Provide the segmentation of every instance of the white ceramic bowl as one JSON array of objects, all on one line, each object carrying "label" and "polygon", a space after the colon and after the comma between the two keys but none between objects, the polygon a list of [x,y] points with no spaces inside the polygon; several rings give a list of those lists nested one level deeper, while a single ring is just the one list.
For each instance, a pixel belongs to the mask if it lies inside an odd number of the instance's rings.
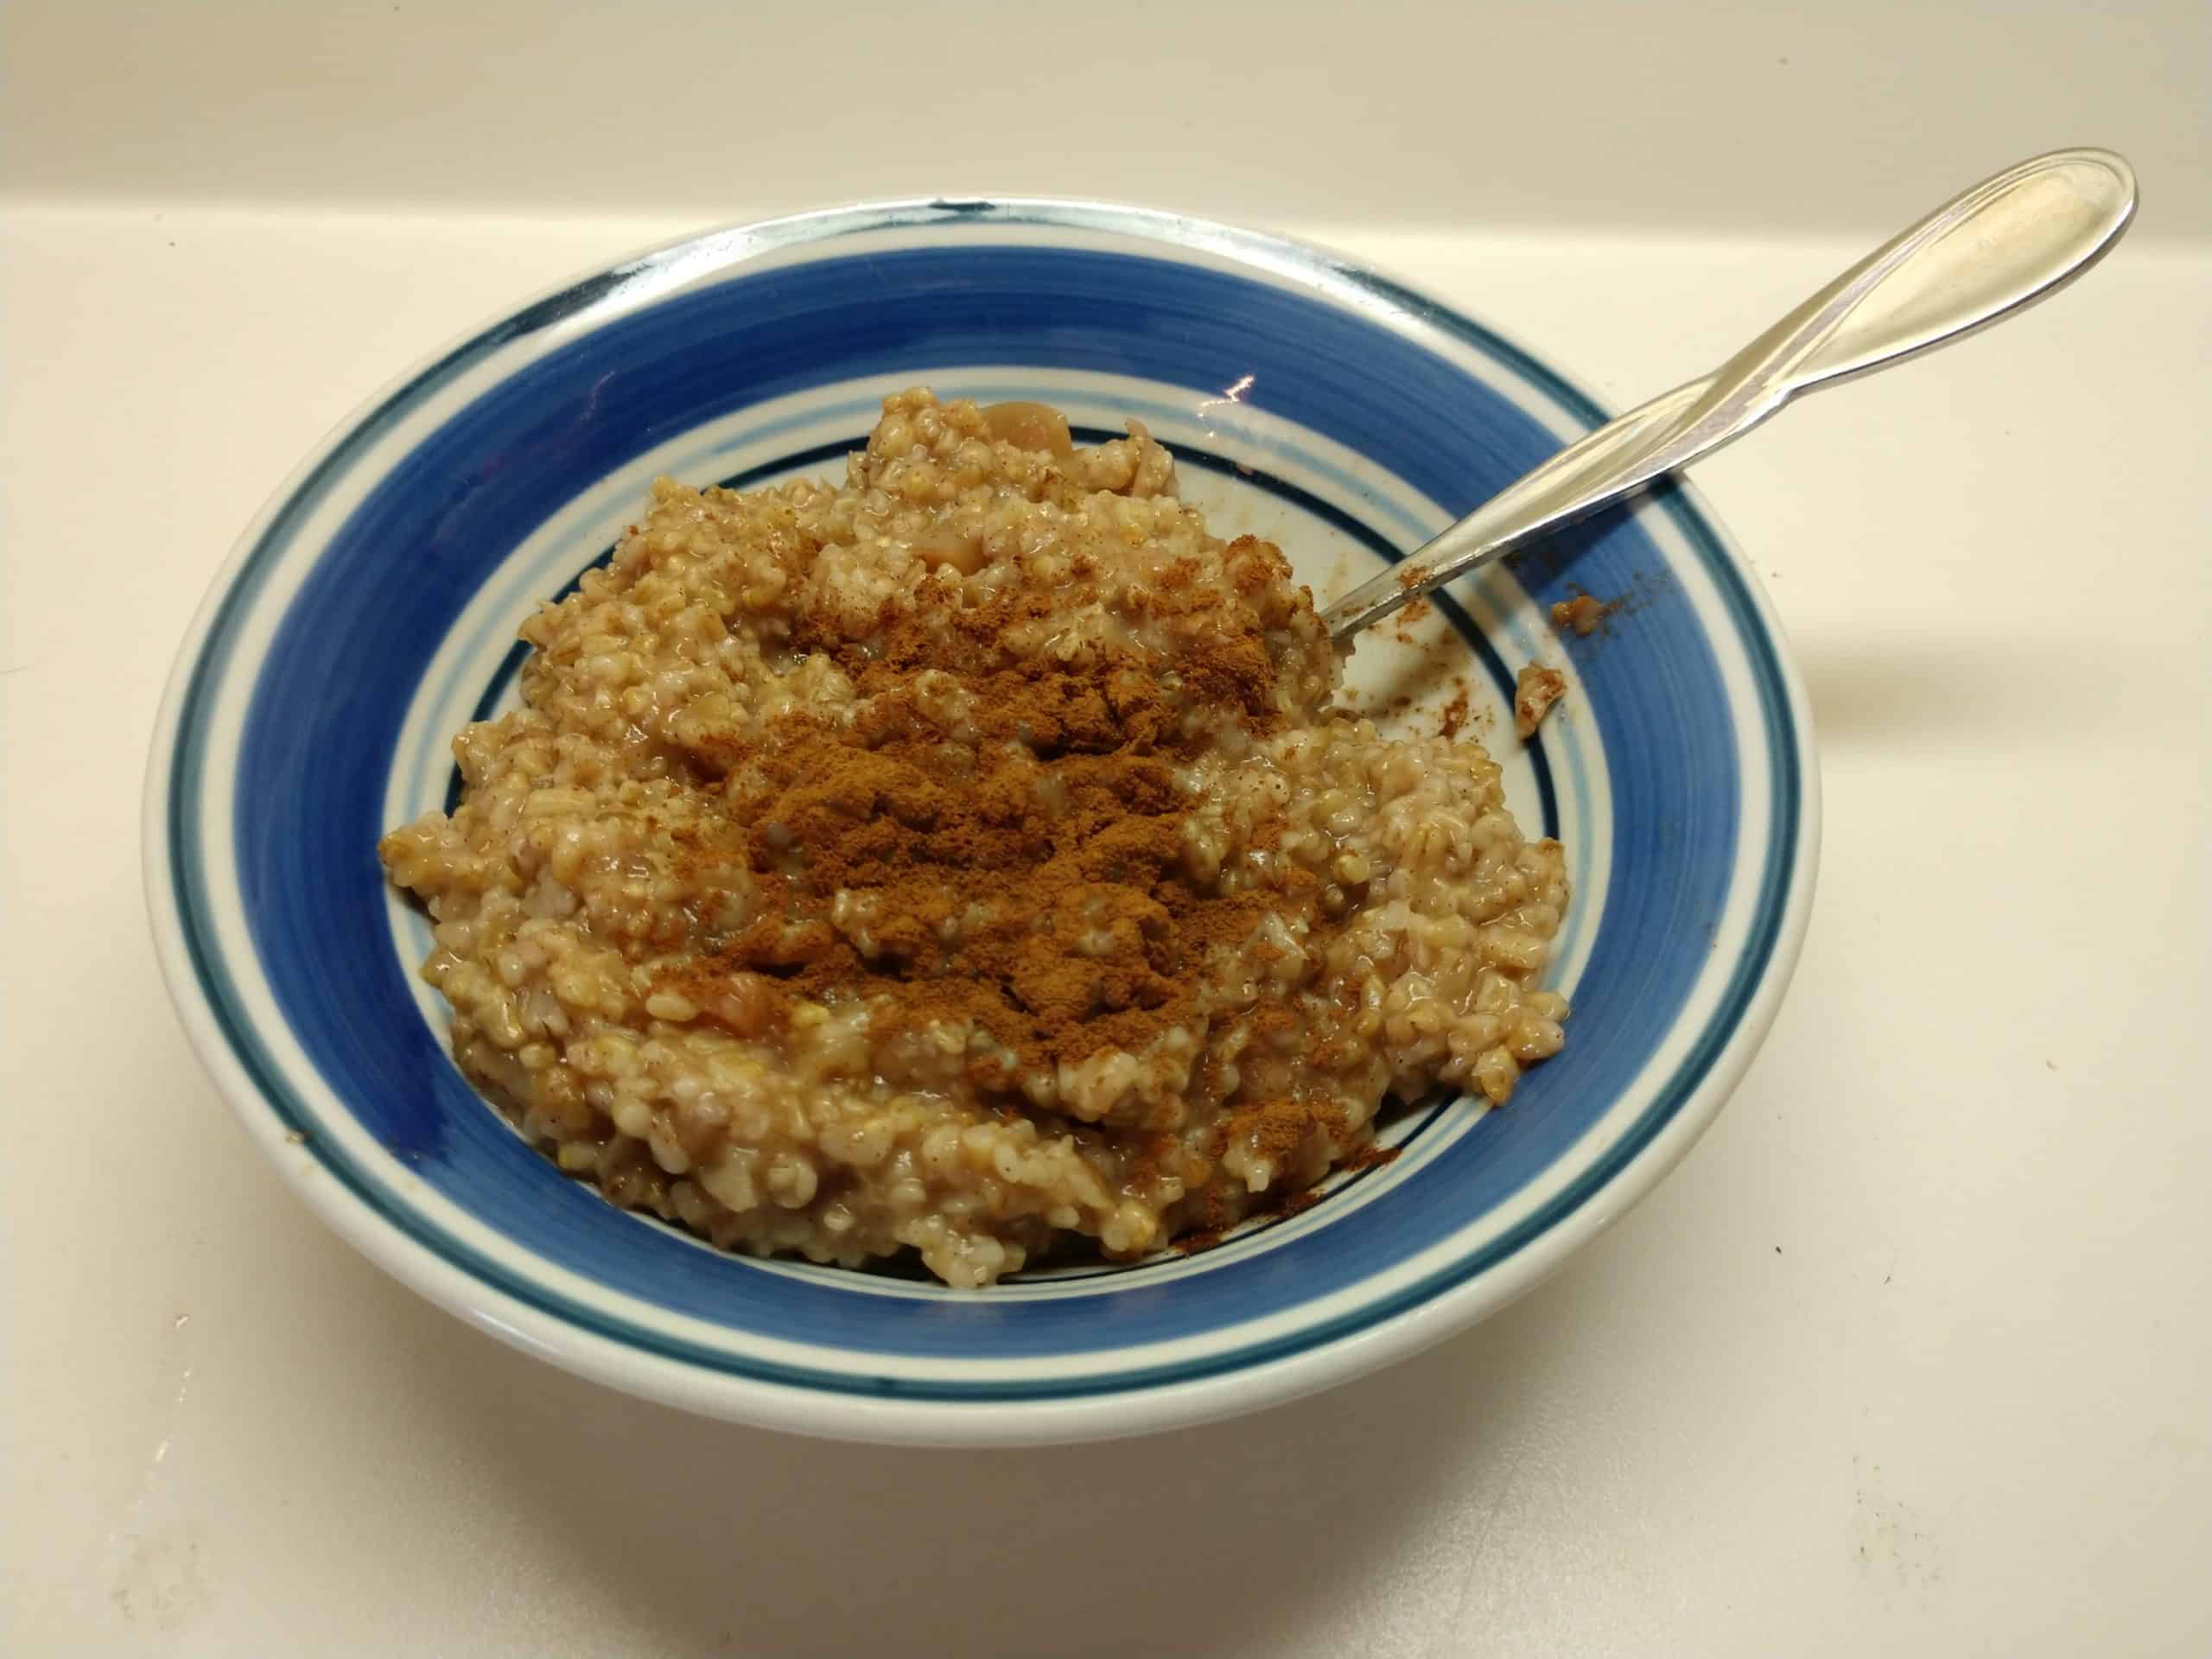
[{"label": "white ceramic bowl", "polygon": [[[158,728],[147,797],[147,878],[162,962],[194,1042],[257,1143],[330,1224],[406,1283],[505,1341],[610,1384],[709,1414],[817,1433],[899,1441],[1032,1442],[1137,1433],[1259,1407],[1363,1372],[1466,1325],[1527,1287],[1650,1187],[1713,1117],[1769,1025],[1799,947],[1812,893],[1818,807],[1805,700],[1753,576],[1692,491],[1670,484],[1457,591],[1419,643],[1363,642],[1354,677],[1435,688],[1457,666],[1494,709],[1531,657],[1564,664],[1572,690],[1534,747],[1493,736],[1523,826],[1562,836],[1575,888],[1554,977],[1574,1003],[1568,1046],[1497,1113],[1442,1099],[1393,1115],[1394,1162],[1330,1183],[1323,1202],[1197,1255],[1017,1279],[987,1291],[718,1254],[563,1179],[470,1090],[443,1047],[444,1010],[415,977],[425,925],[385,888],[372,848],[379,831],[448,798],[450,734],[512,695],[518,621],[607,551],[657,472],[707,482],[835,470],[893,389],[1055,402],[1082,429],[1140,416],[1178,454],[1185,489],[1224,529],[1269,534],[1325,597],[1408,550],[1601,416],[1588,398],[1524,350],[1419,293],[1302,246],[1182,218],[1069,202],[933,200],[824,213],[703,236],[588,277],[500,320],[394,385],[306,462],[245,535],[187,638]],[[1557,639],[1546,611],[1571,585],[1628,605],[1604,634]]]}]

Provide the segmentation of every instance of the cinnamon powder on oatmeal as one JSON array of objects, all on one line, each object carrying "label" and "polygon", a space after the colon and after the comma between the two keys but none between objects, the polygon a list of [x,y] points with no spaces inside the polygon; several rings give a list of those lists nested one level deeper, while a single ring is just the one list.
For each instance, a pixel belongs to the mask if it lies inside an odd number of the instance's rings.
[{"label": "cinnamon powder on oatmeal", "polygon": [[[1007,650],[1003,635],[1051,616],[1051,596],[1022,588],[972,606],[957,591],[930,590],[924,604],[881,616],[867,648],[820,634],[794,643],[830,653],[867,699],[849,724],[797,712],[776,721],[756,748],[717,752],[721,796],[743,845],[691,855],[744,861],[760,893],[754,918],[672,986],[710,1017],[748,1036],[781,1026],[794,999],[870,998],[880,1033],[962,1023],[989,1036],[966,1061],[970,1086],[1014,1106],[1019,1077],[1113,1049],[1133,1052],[1200,1018],[1196,998],[1208,950],[1241,944],[1274,909],[1314,906],[1320,883],[1300,870],[1277,888],[1229,893],[1191,875],[1186,826],[1193,803],[1175,769],[1215,739],[1208,729],[1182,730],[1179,707],[1226,708],[1255,735],[1276,728],[1275,672],[1251,610],[1170,565],[1148,596],[1153,609],[1193,624],[1169,659],[1128,645],[1092,644],[1064,660]],[[1278,1098],[1236,1113],[1236,1127],[1287,1166],[1315,1128],[1317,1107]],[[1262,1031],[1292,1014],[1263,1003],[1253,1017]],[[1281,830],[1264,820],[1251,833],[1264,846]],[[1181,681],[1180,701],[1162,690],[1167,672]]]}]

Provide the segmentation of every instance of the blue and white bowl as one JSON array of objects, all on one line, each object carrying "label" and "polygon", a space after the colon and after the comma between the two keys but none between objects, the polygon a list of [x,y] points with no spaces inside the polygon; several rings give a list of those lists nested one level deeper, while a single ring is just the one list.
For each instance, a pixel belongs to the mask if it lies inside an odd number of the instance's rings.
[{"label": "blue and white bowl", "polygon": [[[1141,418],[1178,454],[1185,489],[1223,531],[1269,534],[1325,599],[1417,544],[1601,416],[1590,397],[1497,333],[1402,286],[1298,245],[1164,214],[1068,202],[938,200],[827,212],[705,235],[589,276],[494,322],[380,395],[302,467],[247,532],[186,639],[156,732],[146,803],[147,881],[163,967],[191,1038],[252,1136],[324,1219],[405,1283],[504,1340],[607,1383],[708,1414],[826,1435],[934,1443],[1038,1442],[1137,1433],[1253,1408],[1362,1373],[1466,1325],[1522,1291],[1651,1187],[1713,1117],[1772,1019],[1806,926],[1817,842],[1816,779],[1803,695],[1751,571],[1691,490],[1670,484],[1462,588],[1410,646],[1382,628],[1357,653],[1354,675],[1378,706],[1402,690],[1424,699],[1397,719],[1432,721],[1455,667],[1472,688],[1523,826],[1564,840],[1574,888],[1553,976],[1574,1005],[1565,1052],[1530,1072],[1504,1109],[1432,1101],[1391,1121],[1396,1160],[1332,1183],[1320,1203],[1197,1255],[1018,1280],[983,1292],[718,1253],[564,1179],[472,1090],[448,1055],[443,1007],[417,980],[425,925],[385,887],[373,849],[380,831],[445,802],[455,782],[447,739],[512,695],[518,622],[605,553],[659,472],[703,484],[837,470],[894,389],[1055,403],[1083,429]],[[1497,723],[1516,667],[1535,658],[1566,667],[1572,690],[1532,747]],[[1572,589],[1630,601],[1604,634],[1560,639],[1547,609]]]}]

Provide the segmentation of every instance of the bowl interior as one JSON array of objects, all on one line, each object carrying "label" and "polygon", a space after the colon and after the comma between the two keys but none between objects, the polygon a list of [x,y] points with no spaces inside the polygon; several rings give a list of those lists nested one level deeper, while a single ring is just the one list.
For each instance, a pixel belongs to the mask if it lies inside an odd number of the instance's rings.
[{"label": "bowl interior", "polygon": [[[275,1127],[363,1211],[494,1300],[578,1332],[720,1376],[883,1397],[982,1402],[1122,1392],[1254,1365],[1343,1339],[1490,1274],[1603,1192],[1706,1089],[1773,965],[1795,871],[1804,784],[1784,669],[1740,566],[1687,495],[1667,487],[1461,589],[1430,618],[1360,646],[1356,694],[1382,721],[1430,722],[1464,693],[1523,820],[1567,841],[1576,893],[1554,977],[1573,1001],[1568,1045],[1496,1113],[1439,1100],[1395,1115],[1395,1160],[1335,1183],[1322,1203],[1195,1256],[1041,1273],[979,1294],[917,1281],[724,1256],[562,1178],[473,1092],[442,1047],[443,1008],[413,976],[427,931],[386,889],[372,849],[382,830],[448,799],[451,733],[512,696],[516,624],[607,551],[656,474],[734,483],[840,470],[886,392],[920,382],[948,395],[1045,399],[1101,433],[1137,416],[1178,454],[1186,496],[1207,506],[1218,531],[1269,534],[1325,598],[1414,546],[1595,419],[1587,402],[1516,349],[1421,300],[1271,243],[1269,262],[1197,249],[1160,224],[946,213],[744,253],[676,251],[548,301],[454,352],[372,409],[272,510],[209,624],[185,686],[166,809],[170,873],[198,990]],[[1515,669],[1535,658],[1569,671],[1570,698],[1526,749],[1502,718]],[[1561,639],[1545,610],[1573,590],[1624,603],[1600,634]]]}]

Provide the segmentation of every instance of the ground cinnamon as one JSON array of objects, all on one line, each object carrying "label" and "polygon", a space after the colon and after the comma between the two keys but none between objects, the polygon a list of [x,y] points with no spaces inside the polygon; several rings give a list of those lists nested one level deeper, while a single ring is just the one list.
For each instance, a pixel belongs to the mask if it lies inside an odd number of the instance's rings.
[{"label": "ground cinnamon", "polygon": [[[1009,633],[1053,617],[1052,596],[1022,586],[980,605],[931,586],[919,602],[888,607],[861,640],[800,627],[794,645],[830,653],[867,699],[850,721],[801,711],[776,720],[756,742],[696,756],[741,836],[696,836],[687,857],[745,863],[762,895],[752,923],[706,953],[673,986],[709,1017],[751,1036],[772,1031],[796,999],[870,998],[879,1033],[954,1021],[987,1032],[992,1042],[969,1053],[967,1080],[981,1096],[1020,1109],[1020,1076],[1116,1049],[1138,1052],[1173,1027],[1195,1024],[1203,963],[1210,947],[1244,941],[1272,907],[1311,906],[1319,883],[1295,874],[1281,889],[1225,894],[1188,872],[1185,830],[1194,803],[1177,782],[1175,764],[1211,739],[1184,720],[1190,709],[1227,710],[1255,734],[1276,725],[1274,669],[1251,608],[1172,565],[1141,598],[1150,614],[1179,620],[1172,658],[1122,645],[1088,647],[1067,659],[1014,650]],[[1245,1116],[1262,1150],[1290,1165],[1313,1125],[1308,1108],[1283,1098],[1255,1102]]]}]

